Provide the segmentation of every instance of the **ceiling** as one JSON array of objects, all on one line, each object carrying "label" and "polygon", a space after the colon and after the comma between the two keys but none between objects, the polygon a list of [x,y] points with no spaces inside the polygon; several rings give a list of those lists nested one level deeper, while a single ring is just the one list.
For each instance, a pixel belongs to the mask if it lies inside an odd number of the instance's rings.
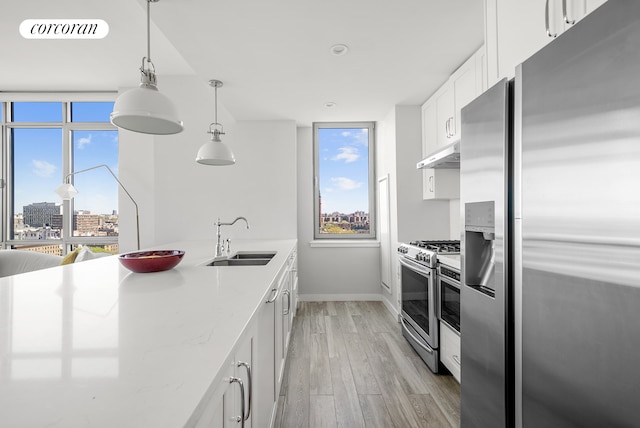
[{"label": "ceiling", "polygon": [[[308,126],[314,121],[353,121],[380,120],[397,104],[422,104],[464,60],[483,43],[483,2],[479,0],[162,0],[151,4],[151,56],[157,72],[160,92],[163,75],[196,75],[205,82],[211,79],[223,80],[225,86],[219,90],[219,100],[236,120],[295,120],[299,125]],[[146,55],[146,0],[141,0],[29,0],[6,5],[0,17],[0,33],[3,43],[0,65],[0,91],[110,91],[137,85],[142,57]],[[19,35],[18,26],[23,20],[36,18],[104,19],[110,26],[108,37],[100,40],[26,40]],[[330,46],[341,43],[350,47],[346,56],[331,55]],[[330,108],[325,106],[329,101],[336,104]]]}]

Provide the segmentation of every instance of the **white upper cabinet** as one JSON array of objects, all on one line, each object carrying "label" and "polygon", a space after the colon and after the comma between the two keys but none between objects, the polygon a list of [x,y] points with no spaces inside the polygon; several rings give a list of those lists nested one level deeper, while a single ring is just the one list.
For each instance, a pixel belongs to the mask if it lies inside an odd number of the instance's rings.
[{"label": "white upper cabinet", "polygon": [[455,100],[454,90],[448,81],[435,95],[436,120],[437,134],[436,146],[433,150],[446,145],[453,141],[454,136],[452,123],[455,119]]},{"label": "white upper cabinet", "polygon": [[436,100],[434,96],[422,105],[422,153],[423,157],[437,149],[438,145],[438,124],[436,108]]},{"label": "white upper cabinet", "polygon": [[485,0],[485,41],[487,53],[488,87],[492,85],[502,78],[513,78],[516,66],[521,63],[605,2],[607,0]]},{"label": "white upper cabinet", "polygon": [[459,139],[460,135],[460,110],[481,93],[483,89],[484,72],[483,68],[484,48],[481,48],[455,71],[443,86],[438,89],[422,106],[423,157]]},{"label": "white upper cabinet", "polygon": [[481,93],[481,88],[476,85],[478,80],[477,76],[478,68],[476,65],[477,53],[470,58],[451,76],[451,82],[453,87],[455,115],[450,127],[451,131],[452,137],[449,143],[460,139],[461,119],[461,110]]},{"label": "white upper cabinet", "polygon": [[[486,87],[486,54],[483,46],[456,70],[442,87],[437,90],[422,106],[422,155],[425,157],[441,148],[450,144],[460,139],[461,117],[461,109],[478,96]],[[423,169],[423,199],[459,199],[459,170]]]}]

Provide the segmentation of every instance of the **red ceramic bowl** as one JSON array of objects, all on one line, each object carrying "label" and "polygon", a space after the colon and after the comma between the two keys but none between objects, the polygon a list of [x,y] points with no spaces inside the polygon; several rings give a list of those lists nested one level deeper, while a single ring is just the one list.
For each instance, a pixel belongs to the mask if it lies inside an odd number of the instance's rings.
[{"label": "red ceramic bowl", "polygon": [[181,260],[186,252],[179,250],[154,250],[150,251],[143,251],[124,254],[119,255],[119,259],[122,265],[133,272],[142,273],[157,272],[171,269],[177,265]]}]

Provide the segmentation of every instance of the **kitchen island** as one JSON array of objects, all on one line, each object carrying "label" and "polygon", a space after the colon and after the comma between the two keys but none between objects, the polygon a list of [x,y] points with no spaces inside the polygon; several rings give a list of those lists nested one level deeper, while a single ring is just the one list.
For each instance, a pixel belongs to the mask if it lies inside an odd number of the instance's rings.
[{"label": "kitchen island", "polygon": [[296,244],[295,240],[234,241],[234,251],[272,251],[277,253],[266,266],[234,266],[210,267],[205,264],[213,258],[215,243],[210,241],[192,241],[160,246],[153,249],[178,249],[186,252],[182,262],[172,270],[145,274],[133,273],[122,267],[116,257],[109,257],[17,275],[0,279],[0,420],[3,427],[180,427],[199,426],[199,419],[223,382],[222,375],[235,348],[251,323],[255,324],[259,312],[288,268]]}]

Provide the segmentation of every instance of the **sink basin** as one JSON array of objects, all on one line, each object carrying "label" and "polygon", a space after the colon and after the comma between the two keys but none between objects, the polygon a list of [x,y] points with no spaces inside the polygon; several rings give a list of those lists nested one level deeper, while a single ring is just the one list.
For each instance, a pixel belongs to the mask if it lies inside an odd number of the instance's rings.
[{"label": "sink basin", "polygon": [[231,260],[250,259],[270,259],[274,257],[276,253],[274,252],[258,252],[240,251],[228,258]]},{"label": "sink basin", "polygon": [[268,264],[276,254],[275,252],[240,251],[235,254],[225,259],[215,260],[205,264],[208,266],[262,266]]},{"label": "sink basin", "polygon": [[251,259],[253,258],[245,259],[235,259],[229,258],[231,259],[227,259],[215,260],[207,264],[207,266],[261,266],[265,265],[271,261],[271,259]]}]

